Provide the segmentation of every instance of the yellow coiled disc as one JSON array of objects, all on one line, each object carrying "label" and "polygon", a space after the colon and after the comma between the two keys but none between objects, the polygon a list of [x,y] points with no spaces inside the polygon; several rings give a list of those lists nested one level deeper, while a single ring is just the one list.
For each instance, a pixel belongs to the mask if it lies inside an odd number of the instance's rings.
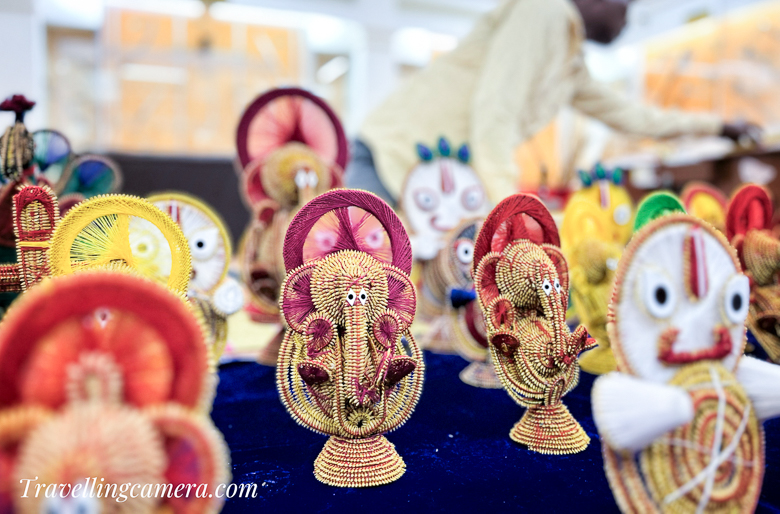
[{"label": "yellow coiled disc", "polygon": [[[182,295],[186,294],[191,273],[191,262],[188,242],[178,225],[165,213],[146,200],[134,196],[116,194],[97,196],[81,203],[72,209],[62,218],[53,235],[49,253],[52,275],[66,275],[88,269],[103,268],[120,269],[139,274],[164,284],[173,291]],[[160,251],[160,241],[166,241],[171,253]]]}]

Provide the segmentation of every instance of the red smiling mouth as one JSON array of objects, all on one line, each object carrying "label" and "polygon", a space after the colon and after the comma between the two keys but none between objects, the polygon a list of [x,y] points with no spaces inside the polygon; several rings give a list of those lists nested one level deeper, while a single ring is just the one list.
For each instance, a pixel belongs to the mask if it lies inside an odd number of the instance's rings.
[{"label": "red smiling mouth", "polygon": [[715,344],[711,347],[693,351],[687,351],[679,352],[675,351],[673,347],[679,334],[679,329],[672,327],[665,330],[661,335],[658,342],[659,356],[659,360],[667,364],[682,364],[711,359],[722,359],[731,353],[732,349],[732,340],[729,331],[724,326],[714,328]]}]

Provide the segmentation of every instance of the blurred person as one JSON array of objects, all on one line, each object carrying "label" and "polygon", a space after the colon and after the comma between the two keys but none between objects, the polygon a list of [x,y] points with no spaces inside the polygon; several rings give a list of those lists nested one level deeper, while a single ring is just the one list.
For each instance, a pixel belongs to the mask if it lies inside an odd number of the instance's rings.
[{"label": "blurred person", "polygon": [[619,131],[657,138],[685,135],[718,135],[736,140],[746,136],[757,142],[761,130],[756,125],[742,122],[726,123],[718,115],[664,110],[631,101],[590,77],[585,65],[582,46],[584,38],[603,44],[611,43],[625,28],[628,0],[505,0],[493,11],[483,16],[455,50],[439,57],[425,69],[403,84],[367,117],[353,146],[353,158],[347,169],[346,186],[371,190],[391,202],[399,197],[407,173],[417,163],[416,142],[436,141],[441,135],[458,142],[468,142],[472,149],[474,168],[483,180],[491,201],[496,203],[517,190],[518,174],[514,158],[515,148],[549,123],[566,103]]}]

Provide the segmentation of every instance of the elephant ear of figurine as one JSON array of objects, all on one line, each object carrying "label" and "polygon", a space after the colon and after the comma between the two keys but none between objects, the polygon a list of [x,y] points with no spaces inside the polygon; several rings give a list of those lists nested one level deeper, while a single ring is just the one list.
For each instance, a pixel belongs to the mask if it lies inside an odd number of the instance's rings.
[{"label": "elephant ear of figurine", "polygon": [[316,310],[311,290],[311,284],[312,274],[316,266],[316,261],[305,265],[289,273],[288,277],[283,286],[281,293],[281,305],[284,318],[288,325],[294,330],[303,333],[305,326],[305,322],[309,315],[314,313]]},{"label": "elephant ear of figurine", "polygon": [[669,192],[661,191],[652,193],[644,198],[638,206],[635,219],[634,232],[638,231],[648,223],[664,215],[675,213],[686,213],[685,208],[681,200],[675,195]]}]

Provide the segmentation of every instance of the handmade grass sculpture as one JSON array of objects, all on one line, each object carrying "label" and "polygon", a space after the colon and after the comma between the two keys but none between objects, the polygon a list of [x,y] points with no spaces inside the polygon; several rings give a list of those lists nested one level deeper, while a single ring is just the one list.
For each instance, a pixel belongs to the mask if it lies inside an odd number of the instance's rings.
[{"label": "handmade grass sculpture", "polygon": [[571,197],[565,209],[561,231],[562,249],[569,265],[572,304],[578,318],[598,344],[596,348],[581,355],[579,359],[580,367],[589,373],[600,374],[615,370],[615,362],[610,348],[606,329],[607,319],[606,314],[616,267],[623,249],[631,234],[633,213],[632,203],[627,191],[622,185],[623,173],[618,169],[608,171],[599,165],[590,173],[580,172],[584,188]]},{"label": "handmade grass sculpture", "polygon": [[6,130],[0,138],[0,183],[13,183],[20,179],[22,175],[32,163],[35,145],[32,135],[27,130],[24,124],[25,113],[31,109],[36,103],[28,100],[22,95],[13,95],[0,103],[0,111],[9,111],[15,113],[15,123]]},{"label": "handmade grass sculpture", "polygon": [[110,268],[134,273],[156,280],[182,296],[187,293],[191,270],[189,245],[179,226],[166,214],[146,200],[126,195],[103,195],[92,198],[77,205],[60,221],[53,235],[49,255],[52,274],[56,276],[65,275],[96,268]]},{"label": "handmade grass sculpture", "polygon": [[726,227],[726,232],[730,242],[736,249],[745,273],[750,279],[750,307],[747,318],[747,326],[773,361],[780,362],[780,284],[777,274],[780,269],[780,242],[772,232],[773,205],[768,193],[765,189],[757,185],[746,185],[734,193],[728,208]]},{"label": "handmade grass sculpture", "polygon": [[[439,316],[435,317],[431,327],[425,335],[423,346],[428,349],[437,348],[441,351],[445,348],[453,348],[470,363],[459,375],[464,382],[475,387],[488,388],[503,388],[496,374],[488,350],[487,336],[483,314],[476,299],[471,272],[476,236],[482,224],[482,220],[467,220],[454,229],[446,238],[447,243],[434,260],[425,262],[423,268],[423,287],[420,303],[435,303],[442,312]],[[441,343],[446,341],[446,347]]]},{"label": "handmade grass sculpture", "polygon": [[34,186],[25,186],[13,197],[13,226],[15,234],[17,251],[17,263],[0,265],[0,292],[23,292],[50,275],[49,259],[47,254],[52,236],[59,219],[58,205],[53,192],[48,187]]},{"label": "handmade grass sculpture", "polygon": [[[347,142],[343,129],[336,115],[322,99],[306,91],[295,88],[273,89],[260,96],[247,107],[240,121],[237,133],[237,146],[240,163],[243,168],[240,179],[242,196],[253,214],[252,221],[243,236],[239,251],[243,279],[250,291],[250,298],[246,308],[254,321],[273,323],[279,321],[278,300],[279,288],[286,275],[281,251],[285,232],[295,212],[315,196],[341,184],[343,169],[348,159]],[[258,359],[265,364],[275,364],[279,345],[272,342],[270,347]]]},{"label": "handmade grass sculpture", "polygon": [[485,316],[490,350],[498,376],[512,399],[528,410],[510,432],[510,437],[534,451],[552,454],[576,453],[587,448],[589,438],[561,401],[562,396],[575,387],[579,377],[578,354],[595,346],[595,342],[588,338],[586,329],[581,325],[572,333],[564,321],[568,299],[568,274],[566,262],[559,248],[559,236],[551,215],[538,198],[518,193],[504,200],[488,215],[477,238],[474,257],[474,277],[477,296]]},{"label": "handmade grass sculpture", "polygon": [[420,161],[407,175],[403,188],[401,202],[401,209],[408,226],[415,259],[424,261],[433,259],[446,245],[446,235],[466,219],[485,216],[491,208],[480,179],[470,165],[470,151],[466,144],[461,145],[456,151],[443,136],[433,149],[421,144],[417,144],[417,151]]},{"label": "handmade grass sculpture", "polygon": [[634,235],[619,264],[609,316],[609,332],[619,371],[598,378],[593,389],[594,419],[601,436],[606,473],[621,511],[633,513],[753,512],[758,501],[764,469],[764,438],[760,420],[780,415],[780,367],[741,355],[744,347],[744,321],[749,309],[749,279],[741,273],[736,254],[723,235],[710,225],[689,215],[676,213],[652,221]]},{"label": "handmade grass sculpture", "polygon": [[[306,427],[330,437],[314,464],[315,477],[326,484],[342,487],[364,487],[385,484],[398,479],[405,472],[405,464],[393,445],[382,435],[404,423],[411,414],[421,394],[424,369],[422,354],[408,329],[414,318],[416,299],[414,287],[409,278],[412,262],[411,250],[406,232],[392,209],[374,194],[352,190],[334,190],[317,197],[300,210],[292,221],[285,237],[284,257],[288,275],[283,285],[280,306],[289,327],[280,351],[277,369],[277,384],[283,402],[294,419]],[[326,249],[318,239],[328,218],[332,218],[334,235]],[[373,222],[382,228],[381,237],[374,231],[370,238],[362,237],[360,228]]]},{"label": "handmade grass sculpture", "polygon": [[[0,326],[0,463],[0,505],[18,513],[64,512],[168,512],[207,513],[220,511],[221,501],[214,493],[217,486],[230,480],[229,452],[207,413],[215,390],[208,371],[208,357],[200,323],[179,296],[150,281],[119,272],[92,272],[47,280],[18,299]],[[37,484],[70,484],[70,497],[36,495],[31,492]],[[170,484],[173,491],[181,484],[185,484],[178,497],[150,494]],[[129,482],[148,492],[135,498],[120,489]],[[25,497],[26,480],[32,480],[32,490]],[[119,490],[127,495],[126,501],[118,501]],[[186,490],[186,484],[198,484],[199,489]],[[106,493],[97,498],[98,488]]]},{"label": "handmade grass sculpture", "polygon": [[[146,199],[167,214],[178,224],[189,243],[192,268],[188,295],[192,305],[200,311],[207,323],[211,337],[209,338],[217,358],[221,355],[227,342],[227,317],[241,309],[243,305],[243,290],[235,280],[227,276],[232,254],[230,237],[220,216],[210,207],[199,199],[187,194],[176,192],[165,192],[152,195]],[[167,244],[162,240],[157,243],[161,252],[169,253]]]}]

